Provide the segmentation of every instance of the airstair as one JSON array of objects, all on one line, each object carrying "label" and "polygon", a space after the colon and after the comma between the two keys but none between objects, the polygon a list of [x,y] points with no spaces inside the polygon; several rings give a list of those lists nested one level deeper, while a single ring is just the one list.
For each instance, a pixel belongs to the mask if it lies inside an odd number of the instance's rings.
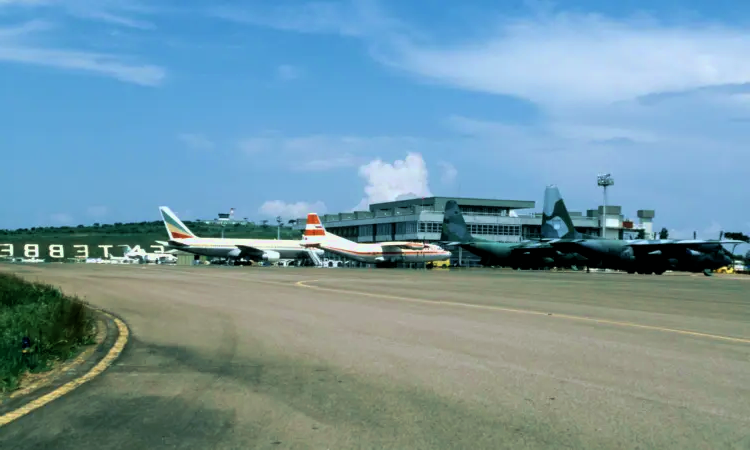
[{"label": "airstair", "polygon": [[320,256],[312,249],[308,249],[307,251],[310,258],[313,262],[315,266],[319,267],[323,267],[324,263]]}]

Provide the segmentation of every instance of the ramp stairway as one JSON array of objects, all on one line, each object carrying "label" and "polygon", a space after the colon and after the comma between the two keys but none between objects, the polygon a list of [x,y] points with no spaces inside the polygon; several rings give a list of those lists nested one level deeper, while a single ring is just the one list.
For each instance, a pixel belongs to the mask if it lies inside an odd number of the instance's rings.
[{"label": "ramp stairway", "polygon": [[323,261],[317,253],[312,249],[308,249],[307,251],[310,258],[317,267],[321,267],[324,265]]}]

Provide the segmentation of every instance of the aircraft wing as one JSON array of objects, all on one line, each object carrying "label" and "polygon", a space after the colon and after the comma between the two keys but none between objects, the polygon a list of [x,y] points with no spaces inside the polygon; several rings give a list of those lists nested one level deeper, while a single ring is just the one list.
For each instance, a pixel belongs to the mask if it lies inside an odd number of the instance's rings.
[{"label": "aircraft wing", "polygon": [[240,249],[243,253],[246,253],[252,255],[261,255],[265,253],[265,251],[255,247],[246,245],[237,245],[236,247]]},{"label": "aircraft wing", "polygon": [[385,242],[380,244],[384,251],[391,251],[404,249],[415,250],[421,250],[426,248],[426,245],[421,243],[415,242]]},{"label": "aircraft wing", "polygon": [[548,254],[554,250],[553,246],[548,243],[544,242],[529,242],[527,243],[522,243],[512,249],[511,254],[514,255],[521,255]]},{"label": "aircraft wing", "polygon": [[736,240],[673,240],[655,240],[651,241],[645,240],[638,240],[629,242],[635,253],[650,253],[661,250],[673,250],[677,249],[694,250],[700,251],[725,245],[736,245],[745,243],[744,241]]},{"label": "aircraft wing", "polygon": [[[166,244],[166,246],[178,249],[181,248],[187,247],[190,245],[174,240],[169,240]],[[165,244],[163,241],[155,241],[161,245]]]}]

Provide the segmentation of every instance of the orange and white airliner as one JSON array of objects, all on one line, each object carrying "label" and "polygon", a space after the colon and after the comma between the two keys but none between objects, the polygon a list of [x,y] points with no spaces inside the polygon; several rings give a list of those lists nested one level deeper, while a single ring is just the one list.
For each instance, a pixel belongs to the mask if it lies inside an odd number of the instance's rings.
[{"label": "orange and white airliner", "polygon": [[312,213],[307,215],[307,222],[303,237],[303,246],[321,249],[356,261],[373,264],[378,266],[406,262],[416,262],[416,263],[447,260],[451,257],[451,253],[437,245],[417,242],[385,242],[369,244],[360,244],[327,232],[321,222],[317,214]]}]

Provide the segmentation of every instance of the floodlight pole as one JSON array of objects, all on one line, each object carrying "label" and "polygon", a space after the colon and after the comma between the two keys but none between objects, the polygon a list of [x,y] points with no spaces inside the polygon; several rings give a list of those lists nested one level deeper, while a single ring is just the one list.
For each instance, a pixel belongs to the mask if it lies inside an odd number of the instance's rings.
[{"label": "floodlight pole", "polygon": [[607,205],[607,187],[614,185],[614,180],[608,172],[607,174],[601,174],[597,176],[597,185],[603,187],[603,206],[601,228],[601,237],[606,239],[606,223],[607,213],[606,209]]}]

